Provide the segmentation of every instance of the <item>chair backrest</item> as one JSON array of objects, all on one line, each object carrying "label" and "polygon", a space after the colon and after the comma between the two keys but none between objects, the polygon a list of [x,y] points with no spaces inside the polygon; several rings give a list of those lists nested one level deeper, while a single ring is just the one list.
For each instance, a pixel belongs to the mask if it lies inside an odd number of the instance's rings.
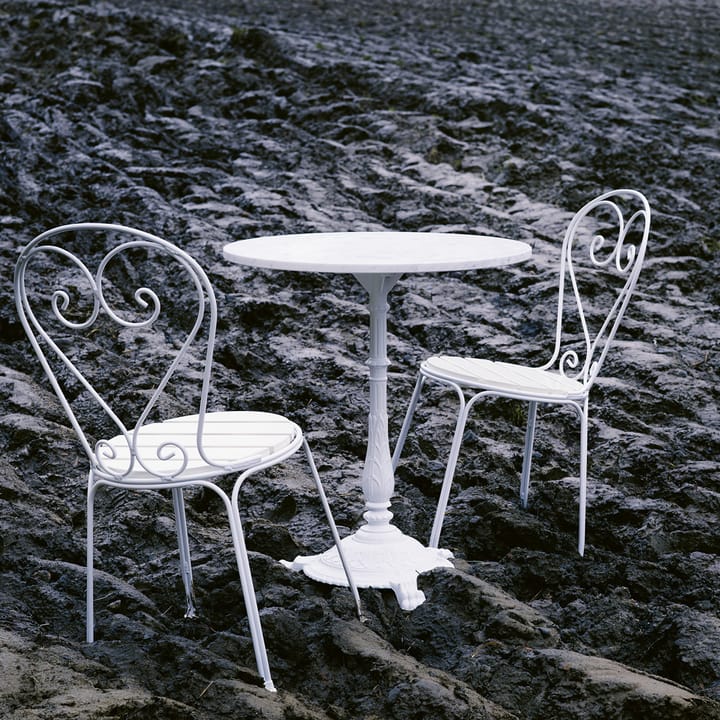
[{"label": "chair backrest", "polygon": [[[17,311],[24,328],[51,383],[94,468],[103,471],[103,460],[114,454],[105,441],[123,434],[130,456],[126,470],[119,474],[116,466],[112,473],[119,481],[144,463],[136,445],[140,427],[178,415],[200,414],[199,435],[206,412],[217,317],[216,300],[207,275],[193,258],[171,243],[153,235],[117,224],[83,223],[58,227],[40,234],[23,249],[16,264],[14,284]],[[170,476],[179,473],[187,460],[184,449],[158,440],[154,461],[167,458]]]},{"label": "chair backrest", "polygon": [[588,387],[595,381],[627,308],[643,264],[650,228],[650,207],[644,195],[634,190],[622,189],[605,193],[589,202],[574,215],[564,237],[560,266],[559,295],[554,352],[544,369],[554,367],[564,375],[578,379]]}]

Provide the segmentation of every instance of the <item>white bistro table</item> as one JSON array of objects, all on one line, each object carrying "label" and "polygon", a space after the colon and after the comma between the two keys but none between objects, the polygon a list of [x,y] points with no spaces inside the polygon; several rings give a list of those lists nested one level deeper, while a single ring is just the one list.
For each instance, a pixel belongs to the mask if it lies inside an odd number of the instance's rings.
[{"label": "white bistro table", "polygon": [[[365,502],[364,525],[342,540],[344,554],[358,587],[392,588],[402,609],[411,610],[425,601],[424,593],[417,587],[417,575],[438,567],[449,567],[452,553],[447,550],[426,547],[391,524],[390,502],[394,489],[394,477],[389,446],[387,407],[387,295],[402,274],[465,270],[496,267],[516,263],[531,258],[531,247],[523,242],[498,237],[462,234],[403,232],[369,232],[357,231],[301,234],[259,237],[233,242],[224,247],[224,258],[238,264],[289,271],[352,274],[368,292],[370,321],[369,349],[370,399],[367,452],[361,482]],[[335,546],[321,554],[297,558],[287,565],[318,581],[339,585],[348,584]]]}]

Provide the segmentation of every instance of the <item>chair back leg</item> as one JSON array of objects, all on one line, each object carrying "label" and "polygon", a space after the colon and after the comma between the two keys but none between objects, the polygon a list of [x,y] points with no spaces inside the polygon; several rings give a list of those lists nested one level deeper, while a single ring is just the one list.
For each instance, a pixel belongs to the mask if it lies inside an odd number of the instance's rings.
[{"label": "chair back leg", "polygon": [[522,507],[527,508],[529,492],[529,483],[532,461],[532,456],[534,444],[537,405],[537,401],[530,401],[528,407],[528,416],[525,440],[523,462],[520,487],[520,498]]},{"label": "chair back leg", "polygon": [[343,567],[356,607],[356,611],[359,619],[364,623],[365,619],[363,614],[358,590],[345,555],[333,516],[322,485],[312,453],[306,440],[302,439],[306,455],[326,516],[338,553],[339,558]]},{"label": "chair back leg", "polygon": [[176,528],[182,578],[185,590],[186,600],[186,607],[185,618],[196,618],[196,609],[192,571],[192,567],[189,548],[189,542],[184,502],[183,492],[182,488],[172,488],[172,496],[176,522]]}]

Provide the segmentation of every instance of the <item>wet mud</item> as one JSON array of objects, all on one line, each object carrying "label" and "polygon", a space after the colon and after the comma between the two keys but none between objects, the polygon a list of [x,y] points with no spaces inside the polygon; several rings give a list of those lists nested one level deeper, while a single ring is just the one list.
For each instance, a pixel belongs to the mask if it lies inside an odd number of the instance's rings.
[{"label": "wet mud", "polygon": [[[720,269],[720,15],[716,1],[652,2],[359,0],[112,2],[0,1],[0,396],[0,715],[7,720],[113,718],[368,720],[720,718],[720,418],[718,414]],[[201,492],[190,494],[188,512],[200,618],[185,621],[171,500],[160,493],[104,493],[97,504],[97,642],[84,641],[85,464],[80,449],[33,356],[13,308],[12,269],[20,247],[49,226],[87,220],[124,223],[161,235],[191,252],[210,274],[220,302],[214,401],[220,405],[283,412],[306,428],[343,535],[363,522],[359,481],[364,455],[368,398],[366,292],[349,277],[276,272],[231,266],[221,256],[225,242],[272,233],[373,229],[460,231],[508,235],[533,244],[533,260],[497,271],[405,276],[389,297],[390,435],[396,437],[422,357],[439,351],[541,361],[551,347],[552,286],[562,234],[573,212],[598,193],[618,186],[642,190],[653,208],[652,235],[638,291],[591,402],[587,551],[576,555],[578,433],[572,413],[548,408],[540,416],[529,508],[518,502],[525,410],[510,401],[486,402],[472,414],[440,544],[455,553],[454,566],[418,578],[428,600],[412,612],[401,611],[391,591],[362,589],[368,622],[358,623],[347,589],[325,586],[286,569],[278,560],[327,548],[329,538],[301,458],[247,485],[242,512],[277,695],[264,692],[257,676],[229,534],[221,507]],[[397,474],[392,510],[399,528],[421,540],[428,537],[453,427],[453,397],[437,393],[421,406]],[[129,407],[145,393],[146,376],[127,373],[121,389]],[[135,359],[130,347],[106,364],[107,383],[117,383],[120,359]]]}]

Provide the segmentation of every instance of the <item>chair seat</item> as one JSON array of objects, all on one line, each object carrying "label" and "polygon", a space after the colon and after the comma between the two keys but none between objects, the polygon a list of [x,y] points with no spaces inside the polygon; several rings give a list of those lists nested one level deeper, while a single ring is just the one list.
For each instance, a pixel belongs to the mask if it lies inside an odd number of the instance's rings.
[{"label": "chair seat", "polygon": [[435,378],[449,380],[462,386],[488,390],[515,396],[555,399],[575,399],[584,397],[585,393],[584,385],[579,381],[563,376],[557,372],[508,363],[481,359],[442,355],[430,357],[421,364],[422,371]]},{"label": "chair seat", "polygon": [[[299,426],[282,416],[270,413],[242,411],[225,411],[205,414],[202,445],[209,462],[200,455],[197,440],[199,415],[184,416],[143,426],[137,436],[135,457],[132,459],[126,436],[119,435],[96,446],[96,454],[100,467],[97,471],[103,476],[120,482],[183,481],[213,477],[226,472],[243,470],[260,462],[296,448],[303,439]],[[185,456],[188,463],[183,467]]]}]

